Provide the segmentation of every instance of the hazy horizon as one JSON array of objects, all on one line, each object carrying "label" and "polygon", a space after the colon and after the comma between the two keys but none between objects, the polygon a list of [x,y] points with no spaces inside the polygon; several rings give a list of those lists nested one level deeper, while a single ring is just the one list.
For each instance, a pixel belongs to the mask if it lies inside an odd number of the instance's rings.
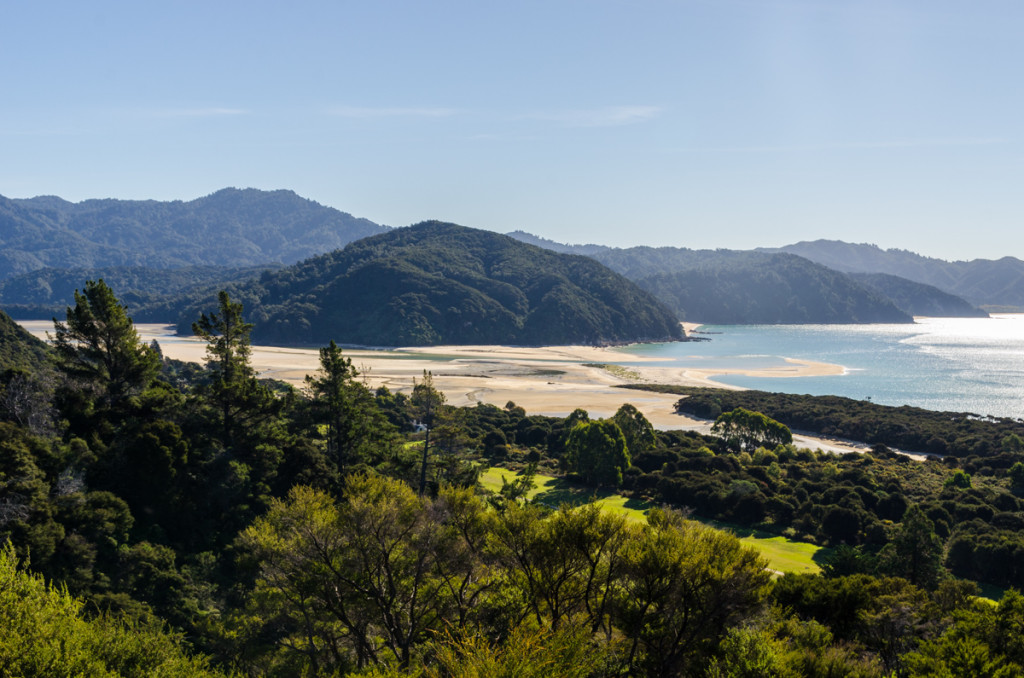
[{"label": "hazy horizon", "polygon": [[0,111],[0,194],[14,198],[50,194],[75,202],[93,198],[188,200],[231,186],[292,190],[304,197],[382,224],[403,225],[433,218],[500,232],[523,230],[558,242],[715,248],[773,247],[820,238],[909,250],[947,260],[1024,256],[1024,205],[1015,181],[1024,162],[1020,89],[1012,86],[1024,49],[1017,33],[1024,6],[1005,0],[969,6],[947,0],[924,4],[903,0],[843,4],[823,1],[529,2],[500,6],[453,0],[427,4],[404,1],[358,5],[325,2],[144,5],[100,0],[95,3],[16,4],[6,9],[7,38],[3,42],[5,104]]},{"label": "hazy horizon", "polygon": [[[594,240],[576,242],[562,241],[522,228],[505,231],[497,231],[485,229],[504,234],[520,231],[559,244],[571,246],[581,246],[592,245],[623,248],[636,247],[676,247],[694,249],[729,249],[740,250],[769,249],[806,242],[821,240],[839,241],[851,244],[875,247],[883,250],[894,249],[902,250],[908,248],[887,248],[876,243],[866,242],[842,241],[835,238],[815,238],[804,241],[785,242],[780,245],[764,245],[752,244],[729,247],[691,247],[687,245],[654,245],[644,242],[637,242],[631,245],[612,245]],[[356,218],[366,219],[379,225],[391,228],[405,228],[431,219],[423,219],[407,224],[384,224],[367,215],[355,214],[341,206],[328,205],[314,201],[326,207],[350,214]],[[189,202],[213,195],[220,190],[228,189],[247,190],[253,187],[224,187],[210,193],[189,198],[176,198],[160,202]],[[120,198],[107,196],[87,198],[81,200],[67,200],[75,204],[97,200],[122,200],[143,202],[150,199]],[[10,199],[21,200],[29,200],[36,198],[53,197],[66,200],[63,196],[52,194],[41,194],[32,196],[3,196]],[[930,258],[951,261],[964,261],[965,259],[951,259],[935,256],[919,248],[906,250]],[[279,189],[255,189],[269,191],[281,190],[294,192],[302,198],[313,199],[286,188]],[[999,257],[978,257],[984,259],[997,259],[1012,255],[1003,255]],[[471,224],[458,224],[473,228],[484,228]]]}]

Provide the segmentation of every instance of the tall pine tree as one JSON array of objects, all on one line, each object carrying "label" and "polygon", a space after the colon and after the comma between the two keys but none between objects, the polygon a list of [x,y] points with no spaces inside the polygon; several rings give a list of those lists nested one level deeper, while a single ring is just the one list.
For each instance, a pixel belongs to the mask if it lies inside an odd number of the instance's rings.
[{"label": "tall pine tree", "polygon": [[142,343],[125,308],[101,278],[97,281],[87,281],[83,291],[74,293],[75,306],[66,308],[66,323],[54,319],[55,333],[53,340],[59,370],[78,385],[92,388],[103,405],[110,407],[118,404],[126,397],[139,394],[152,383],[160,369],[160,357],[148,346]]},{"label": "tall pine tree", "polygon": [[332,339],[329,346],[319,349],[321,368],[316,375],[306,376],[316,422],[326,426],[326,437],[328,457],[336,466],[340,476],[344,476],[353,465],[365,460],[369,455],[381,452],[388,444],[394,428],[379,410],[369,389],[357,380],[359,372]]},{"label": "tall pine tree", "polygon": [[230,449],[252,437],[262,423],[276,416],[278,412],[277,399],[268,387],[259,382],[250,362],[251,353],[250,334],[254,325],[245,321],[242,314],[244,306],[239,302],[232,302],[227,292],[222,290],[218,296],[218,312],[202,313],[199,320],[193,323],[192,332],[207,342],[207,368],[211,371],[212,380],[206,394],[218,412],[222,444]]}]

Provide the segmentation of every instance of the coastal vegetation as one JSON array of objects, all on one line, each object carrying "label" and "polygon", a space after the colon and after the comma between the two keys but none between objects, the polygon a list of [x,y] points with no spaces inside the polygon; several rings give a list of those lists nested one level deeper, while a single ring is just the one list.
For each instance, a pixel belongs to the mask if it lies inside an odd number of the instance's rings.
[{"label": "coastal vegetation", "polygon": [[31,335],[15,322],[5,313],[0,310],[0,369],[20,369],[28,371],[41,368],[46,362],[48,348],[46,344]]},{"label": "coastal vegetation", "polygon": [[622,387],[683,395],[676,405],[677,412],[713,420],[724,412],[742,408],[762,413],[793,429],[813,434],[890,447],[911,452],[956,457],[971,468],[1006,469],[1012,462],[1012,455],[1020,450],[1016,441],[1024,437],[1024,424],[1021,420],[959,412],[941,412],[910,406],[895,407],[838,396],[813,396],[758,391],[647,384],[630,384]]},{"label": "coastal vegetation", "polygon": [[[787,418],[752,406],[720,410],[725,436],[653,429],[636,407],[624,405],[607,420],[579,410],[566,417],[533,416],[515,404],[452,407],[425,374],[413,394],[368,389],[336,343],[322,347],[319,369],[302,390],[258,378],[249,362],[252,323],[226,290],[193,320],[208,349],[205,366],[190,368],[162,357],[158,345],[142,345],[123,305],[102,280],[85,283],[46,349],[16,330],[5,343],[0,384],[0,542],[4,628],[0,655],[93,675],[214,675],[287,676],[546,675],[615,676],[841,676],[1020,675],[1024,653],[1016,627],[1024,616],[1024,598],[1011,589],[995,604],[978,601],[978,583],[1020,587],[1024,520],[1024,439],[1008,434],[998,455],[920,462],[878,447],[870,454],[834,455],[797,447],[786,439]],[[741,534],[779,535],[815,548],[821,573],[782,574],[736,536],[686,518],[727,524]],[[620,501],[618,510],[560,502],[556,488],[532,492],[532,478],[544,474]],[[50,379],[18,384],[18,362],[26,355],[49,366]],[[35,403],[36,418],[24,420],[7,396],[13,386]],[[485,491],[479,476],[498,465],[505,480]],[[625,510],[643,505],[645,519],[629,518]]]}]

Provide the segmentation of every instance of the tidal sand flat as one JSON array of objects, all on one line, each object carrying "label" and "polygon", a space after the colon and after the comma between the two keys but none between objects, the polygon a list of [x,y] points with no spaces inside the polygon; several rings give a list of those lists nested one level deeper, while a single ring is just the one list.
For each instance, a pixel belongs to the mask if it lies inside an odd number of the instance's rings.
[{"label": "tidal sand flat", "polygon": [[[659,429],[707,430],[710,423],[674,413],[674,406],[679,396],[641,391],[624,391],[616,385],[643,382],[738,388],[713,382],[712,377],[723,372],[721,368],[707,370],[666,366],[663,358],[630,355],[613,348],[581,346],[525,347],[497,346],[437,346],[384,350],[344,349],[371,389],[385,386],[394,391],[409,392],[426,369],[431,372],[436,387],[444,393],[449,404],[468,407],[480,402],[502,407],[511,400],[531,414],[564,416],[581,407],[595,417],[610,417],[624,402],[631,402]],[[318,349],[262,346],[252,346],[252,365],[261,376],[279,379],[300,388],[305,384],[305,377],[319,369]],[[137,324],[136,328],[144,342],[157,341],[166,357],[199,363],[205,359],[206,343],[195,337],[175,336],[174,325]],[[795,377],[839,373],[842,366],[793,359],[779,366],[747,369],[735,368],[730,374]],[[42,339],[53,329],[50,321],[23,321],[19,324]],[[850,447],[817,439],[798,438],[798,444],[846,452]]]}]

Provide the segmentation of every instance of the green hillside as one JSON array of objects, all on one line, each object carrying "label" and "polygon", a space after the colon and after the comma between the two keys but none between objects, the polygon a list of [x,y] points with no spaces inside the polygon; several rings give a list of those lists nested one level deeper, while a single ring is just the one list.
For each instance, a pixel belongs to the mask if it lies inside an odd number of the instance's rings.
[{"label": "green hillside", "polygon": [[[333,340],[354,345],[513,344],[522,345],[606,344],[682,339],[682,333],[672,313],[631,282],[589,258],[551,252],[496,233],[437,222],[426,222],[352,243],[344,249],[310,259],[299,264],[264,275],[251,284],[230,286],[231,295],[245,302],[247,313],[256,325],[253,339],[261,343],[317,345]],[[210,305],[212,297],[188,306],[179,320],[185,330],[197,312]]]},{"label": "green hillside", "polygon": [[934,286],[916,282],[899,276],[880,273],[849,273],[849,277],[892,300],[896,306],[907,313],[916,316],[943,317],[988,317],[988,313],[972,305],[958,296],[944,292]]},{"label": "green hillside", "polygon": [[383,226],[319,204],[285,190],[271,191],[228,188],[192,201],[134,201],[103,199],[72,203],[51,195],[27,199],[10,199],[0,196],[0,279],[43,268],[104,268],[118,266],[144,266],[154,268],[175,268],[206,265],[240,267],[279,263],[289,264],[343,246],[349,242],[387,230]]},{"label": "green hillside", "polygon": [[[216,266],[191,266],[183,268],[165,269],[142,267],[79,268],[66,269],[45,268],[22,274],[0,281],[0,305],[15,319],[48,319],[62,316],[66,307],[74,305],[73,291],[83,289],[85,281],[103,279],[112,289],[117,290],[120,299],[138,322],[160,322],[174,316],[159,303],[169,298],[177,299],[187,291],[198,288],[204,289],[254,277],[273,266],[235,268]],[[137,312],[144,308],[153,308],[148,312]]]},{"label": "green hillside", "polygon": [[[721,269],[714,275],[718,284],[716,301],[730,307],[749,308],[749,291],[736,286],[750,281],[749,275],[733,281],[727,277],[739,267],[760,265],[765,254],[786,252],[845,274],[878,296],[886,298],[905,314],[938,317],[984,317],[986,313],[964,300],[968,292],[980,299],[992,299],[986,303],[1019,304],[1011,292],[1020,276],[1010,258],[996,262],[944,262],[897,250],[882,251],[873,246],[829,242],[801,243],[781,249],[760,248],[756,250],[695,250],[686,248],[637,246],[623,249],[588,245],[565,245],[519,231],[508,235],[556,251],[588,255],[635,282],[697,269]],[[678,287],[683,284],[703,285],[710,274],[678,276],[676,283],[664,279],[644,284],[663,302],[678,309],[679,298],[689,294]],[[826,297],[850,297],[849,281],[836,276],[822,276],[820,272],[809,274],[818,280],[816,293]],[[774,310],[776,316],[802,318],[776,322],[864,322],[857,320],[811,320],[807,314],[782,308]],[[758,322],[731,311],[728,316],[736,323]],[[964,292],[949,293],[962,277]],[[807,306],[797,289],[792,302]],[[1006,290],[976,289],[982,287],[994,288],[1004,283]],[[889,274],[859,273],[855,271],[884,271]],[[847,313],[830,304],[840,315]],[[835,290],[826,289],[831,284],[839,285]],[[799,265],[791,264],[786,267],[790,271]],[[772,315],[763,308],[762,316]]]},{"label": "green hillside", "polygon": [[906,250],[894,249],[883,250],[875,245],[846,243],[841,241],[819,240],[811,242],[802,242],[787,246],[781,249],[845,272],[886,273],[933,286],[962,298],[973,304],[985,307],[1001,307],[1005,309],[1024,309],[1024,261],[1010,256],[995,260],[947,261],[923,256]]},{"label": "green hillside", "polygon": [[716,253],[706,263],[671,273],[663,273],[639,280],[638,284],[675,311],[681,319],[713,324],[855,323],[912,323],[912,317],[899,309],[885,297],[859,284],[846,275],[793,255],[746,252]]},{"label": "green hillside", "polygon": [[9,369],[17,369],[36,370],[47,361],[47,354],[48,348],[45,343],[35,338],[17,324],[4,312],[0,309],[0,374]]}]

